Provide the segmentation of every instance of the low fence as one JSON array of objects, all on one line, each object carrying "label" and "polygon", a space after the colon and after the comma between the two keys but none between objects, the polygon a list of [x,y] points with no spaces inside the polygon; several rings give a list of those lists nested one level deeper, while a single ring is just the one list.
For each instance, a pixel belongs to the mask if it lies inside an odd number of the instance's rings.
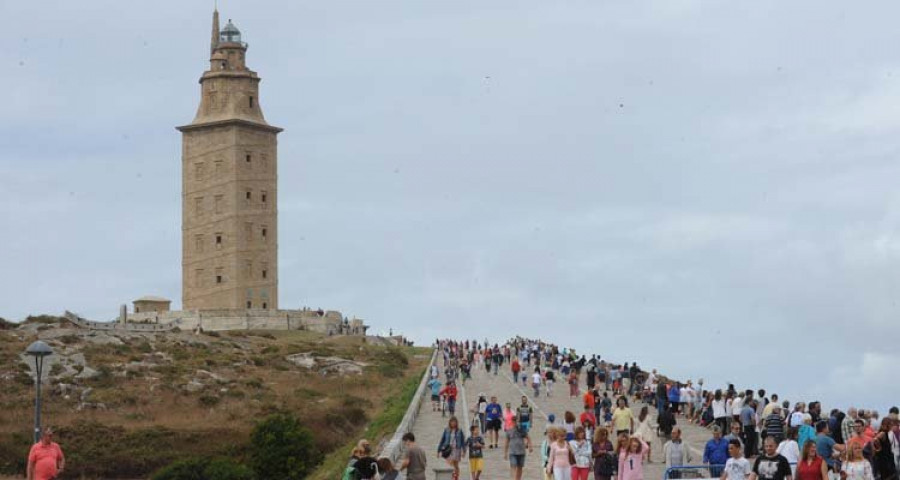
[{"label": "low fence", "polygon": [[425,371],[418,387],[403,418],[391,439],[385,446],[382,451],[380,456],[391,458],[392,463],[398,464],[403,452],[403,445],[402,436],[413,430],[418,414],[420,405],[425,392],[430,374],[431,366],[436,362],[438,350],[435,350]]},{"label": "low fence", "polygon": [[716,478],[720,476],[724,468],[725,464],[705,464],[703,465],[687,465],[670,467],[665,470],[663,476],[663,480],[674,479]]},{"label": "low fence", "polygon": [[[702,465],[687,465],[668,467],[663,474],[663,480],[676,479],[716,478],[720,478],[726,464],[704,464]],[[792,469],[797,463],[790,463]]]}]

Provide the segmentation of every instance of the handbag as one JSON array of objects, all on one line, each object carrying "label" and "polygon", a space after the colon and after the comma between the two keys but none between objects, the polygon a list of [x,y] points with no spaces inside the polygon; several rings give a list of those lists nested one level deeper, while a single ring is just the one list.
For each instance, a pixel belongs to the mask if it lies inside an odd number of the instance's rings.
[{"label": "handbag", "polygon": [[446,459],[447,458],[451,455],[452,451],[452,447],[449,443],[443,447],[440,452],[441,457]]}]

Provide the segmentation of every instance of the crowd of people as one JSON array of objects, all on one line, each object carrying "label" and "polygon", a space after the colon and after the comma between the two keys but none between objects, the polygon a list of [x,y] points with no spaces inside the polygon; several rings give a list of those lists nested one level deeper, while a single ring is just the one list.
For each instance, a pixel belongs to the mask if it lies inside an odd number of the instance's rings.
[{"label": "crowd of people", "polygon": [[[883,419],[874,411],[849,408],[846,413],[834,408],[825,415],[820,402],[788,402],[762,390],[738,390],[732,385],[710,391],[690,381],[681,382],[661,376],[655,369],[647,373],[634,363],[613,364],[597,355],[587,356],[537,340],[516,338],[501,344],[464,340],[437,340],[441,360],[430,367],[428,384],[432,411],[447,418],[447,424],[433,452],[451,469],[454,480],[460,479],[460,462],[467,457],[471,480],[481,480],[486,451],[500,450],[510,469],[510,479],[521,480],[527,461],[539,462],[545,480],[644,480],[644,464],[652,461],[654,450],[665,465],[666,477],[676,479],[707,475],[725,480],[900,480],[900,423],[896,406]],[[506,375],[534,398],[524,395],[515,400],[479,393],[470,413],[457,411],[459,388],[480,368],[488,375]],[[560,419],[548,414],[542,437],[535,434],[534,399],[567,394],[582,411],[566,411]],[[427,456],[410,433],[406,435],[406,454],[399,468],[412,480],[424,480]],[[710,437],[696,455],[685,442],[679,422],[708,428]],[[564,381],[568,391],[555,392],[554,385]],[[470,425],[460,424],[461,415],[471,414]],[[357,479],[377,478],[375,472]],[[650,414],[651,407],[656,413],[655,424]],[[389,473],[378,478],[392,478]]]}]

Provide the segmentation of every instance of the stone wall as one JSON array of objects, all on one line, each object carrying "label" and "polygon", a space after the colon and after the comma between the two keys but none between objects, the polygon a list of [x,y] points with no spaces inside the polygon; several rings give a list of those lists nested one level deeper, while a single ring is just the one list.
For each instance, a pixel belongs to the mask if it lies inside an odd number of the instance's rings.
[{"label": "stone wall", "polygon": [[161,312],[134,313],[128,314],[127,321],[129,325],[155,324],[176,326],[183,330],[192,330],[200,328],[206,331],[243,330],[249,329],[266,330],[308,330],[328,334],[340,334],[363,335],[364,331],[361,321],[356,320],[349,322],[349,330],[343,327],[343,317],[339,311],[320,312],[312,310],[232,310],[224,309],[222,310],[192,310]]}]

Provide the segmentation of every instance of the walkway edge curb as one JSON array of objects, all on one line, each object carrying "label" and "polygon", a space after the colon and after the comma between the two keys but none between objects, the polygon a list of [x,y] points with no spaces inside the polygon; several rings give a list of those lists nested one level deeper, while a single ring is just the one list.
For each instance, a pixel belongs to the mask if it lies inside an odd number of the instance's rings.
[{"label": "walkway edge curb", "polygon": [[436,362],[438,350],[435,349],[422,377],[418,387],[402,420],[390,440],[381,451],[381,456],[389,458],[395,465],[399,463],[403,445],[402,438],[405,434],[412,431],[417,417],[427,383],[430,376],[431,366]]}]

